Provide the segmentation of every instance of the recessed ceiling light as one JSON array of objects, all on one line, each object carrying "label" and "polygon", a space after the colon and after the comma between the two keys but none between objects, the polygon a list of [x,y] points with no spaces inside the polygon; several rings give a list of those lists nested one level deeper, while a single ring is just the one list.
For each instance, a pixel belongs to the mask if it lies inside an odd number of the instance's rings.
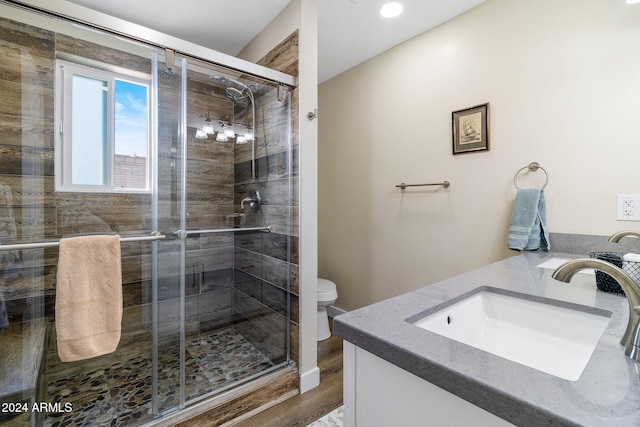
[{"label": "recessed ceiling light", "polygon": [[395,2],[391,2],[383,5],[380,9],[380,15],[386,18],[390,18],[395,17],[401,14],[403,10],[402,4]]}]

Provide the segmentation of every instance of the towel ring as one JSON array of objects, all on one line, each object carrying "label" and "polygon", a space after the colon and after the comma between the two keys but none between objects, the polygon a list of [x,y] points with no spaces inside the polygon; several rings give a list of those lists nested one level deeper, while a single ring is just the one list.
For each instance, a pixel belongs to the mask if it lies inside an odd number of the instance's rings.
[{"label": "towel ring", "polygon": [[548,183],[548,174],[546,170],[537,162],[533,162],[528,165],[518,170],[514,176],[514,184],[517,190],[518,189],[519,189],[517,182],[518,176],[520,173],[526,169],[529,169],[529,171],[534,172],[538,170],[539,169],[543,171],[545,175],[545,180],[544,184],[542,187],[543,190],[547,185]]}]

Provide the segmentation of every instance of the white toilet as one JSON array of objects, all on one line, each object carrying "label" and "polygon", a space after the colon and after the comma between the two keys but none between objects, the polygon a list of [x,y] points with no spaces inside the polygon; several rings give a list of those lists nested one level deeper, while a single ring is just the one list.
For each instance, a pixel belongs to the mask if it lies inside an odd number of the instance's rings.
[{"label": "white toilet", "polygon": [[338,296],[335,283],[326,279],[318,278],[317,283],[317,341],[321,341],[327,339],[331,336],[328,319],[327,308],[337,300]]}]

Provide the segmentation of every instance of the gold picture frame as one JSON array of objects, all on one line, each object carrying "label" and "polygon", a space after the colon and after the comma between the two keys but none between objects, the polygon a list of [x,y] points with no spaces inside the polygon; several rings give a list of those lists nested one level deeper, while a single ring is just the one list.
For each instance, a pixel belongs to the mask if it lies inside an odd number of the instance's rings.
[{"label": "gold picture frame", "polygon": [[453,150],[454,155],[458,154],[489,150],[489,102],[466,109],[452,112]]}]

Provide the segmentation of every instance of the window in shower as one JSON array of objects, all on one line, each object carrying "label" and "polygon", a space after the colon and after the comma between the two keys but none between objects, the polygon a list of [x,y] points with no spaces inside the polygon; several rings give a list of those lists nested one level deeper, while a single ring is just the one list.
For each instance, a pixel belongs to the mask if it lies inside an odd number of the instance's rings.
[{"label": "window in shower", "polygon": [[58,131],[56,135],[56,191],[99,192],[149,192],[150,181],[149,80],[119,72],[57,60],[56,98]]}]

